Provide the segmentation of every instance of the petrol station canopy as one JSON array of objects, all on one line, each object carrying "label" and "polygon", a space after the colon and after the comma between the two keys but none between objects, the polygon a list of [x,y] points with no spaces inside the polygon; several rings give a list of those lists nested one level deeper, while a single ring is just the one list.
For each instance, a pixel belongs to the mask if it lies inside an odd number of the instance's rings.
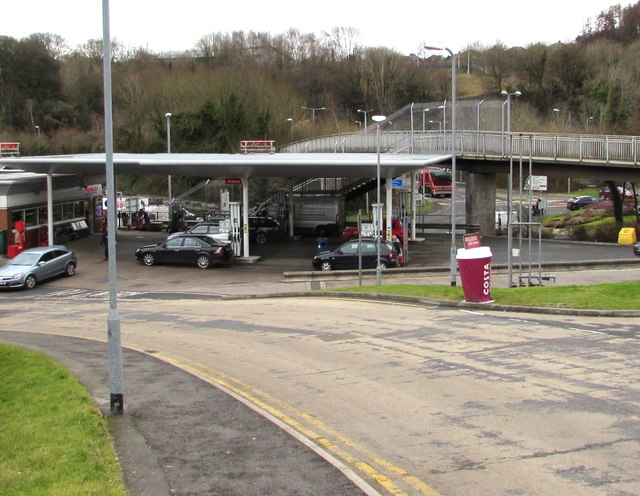
[{"label": "petrol station canopy", "polygon": [[[261,153],[239,154],[195,154],[191,153],[137,154],[114,153],[113,158],[114,173],[118,175],[177,175],[197,177],[283,177],[312,178],[333,177],[369,178],[377,177],[378,153]],[[14,157],[0,158],[0,166],[36,173],[51,174],[75,174],[96,175],[105,173],[106,154],[79,154],[75,155]],[[439,154],[427,155],[382,153],[380,157],[380,178],[397,177],[411,171],[442,163],[451,159],[451,154]]]}]

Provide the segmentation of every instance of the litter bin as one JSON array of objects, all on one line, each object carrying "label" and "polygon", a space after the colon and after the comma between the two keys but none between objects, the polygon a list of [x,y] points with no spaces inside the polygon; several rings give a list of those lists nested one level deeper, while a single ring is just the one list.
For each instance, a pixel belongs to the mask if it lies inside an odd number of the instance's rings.
[{"label": "litter bin", "polygon": [[457,260],[464,293],[465,301],[470,302],[487,302],[491,301],[491,262],[492,254],[489,247],[485,246],[467,249],[462,248],[457,250]]},{"label": "litter bin", "polygon": [[317,241],[317,254],[319,254],[323,252],[328,251],[328,238],[324,237],[318,237],[316,241]]}]

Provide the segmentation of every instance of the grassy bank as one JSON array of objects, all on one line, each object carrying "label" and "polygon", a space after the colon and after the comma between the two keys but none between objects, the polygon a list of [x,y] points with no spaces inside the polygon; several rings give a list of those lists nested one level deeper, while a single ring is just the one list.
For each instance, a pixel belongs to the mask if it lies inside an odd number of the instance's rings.
[{"label": "grassy bank", "polygon": [[[586,286],[549,286],[509,288],[493,288],[491,292],[493,300],[499,304],[524,306],[608,310],[640,310],[640,281],[609,283]],[[459,301],[464,299],[462,287],[458,286],[454,287],[443,285],[419,285],[398,284],[394,285],[350,287],[339,290],[356,293],[369,293],[414,296],[444,300]]]},{"label": "grassy bank", "polygon": [[10,495],[121,496],[127,494],[105,420],[95,406],[86,391],[68,371],[41,354],[20,348],[0,344],[0,454],[0,493]]}]

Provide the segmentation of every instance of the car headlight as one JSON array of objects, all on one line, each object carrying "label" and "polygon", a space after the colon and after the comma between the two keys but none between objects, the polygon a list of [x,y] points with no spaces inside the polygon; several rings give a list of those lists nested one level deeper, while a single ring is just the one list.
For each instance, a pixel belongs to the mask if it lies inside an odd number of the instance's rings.
[{"label": "car headlight", "polygon": [[23,273],[17,273],[13,275],[12,274],[12,278],[13,280],[17,280],[21,278],[23,278],[21,277],[25,274]]}]

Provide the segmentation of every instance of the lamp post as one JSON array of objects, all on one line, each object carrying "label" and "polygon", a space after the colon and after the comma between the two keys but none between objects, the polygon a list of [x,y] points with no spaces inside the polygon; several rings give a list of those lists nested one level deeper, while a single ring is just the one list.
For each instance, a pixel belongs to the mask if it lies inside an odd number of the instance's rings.
[{"label": "lamp post", "polygon": [[117,304],[116,226],[116,191],[114,170],[113,145],[112,79],[111,64],[111,40],[110,29],[109,0],[102,0],[103,36],[103,70],[105,145],[105,170],[109,207],[107,212],[108,254],[109,306],[109,310],[107,327],[108,331],[110,402],[110,410],[113,415],[122,415],[124,410],[122,356],[120,319]]},{"label": "lamp post", "polygon": [[[425,123],[426,117],[426,113],[430,111],[430,108],[427,108],[423,109],[422,121],[423,125],[423,132],[427,131],[426,130]],[[431,122],[433,121],[428,121]]]},{"label": "lamp post", "polygon": [[315,115],[316,111],[326,110],[326,108],[325,107],[317,108],[301,107],[304,109],[313,111],[312,112],[312,127],[315,134]]},{"label": "lamp post", "polygon": [[477,149],[477,155],[479,155],[479,151],[480,131],[480,107],[484,101],[484,98],[477,103],[477,127],[476,125],[477,131],[476,141]]},{"label": "lamp post", "polygon": [[432,124],[438,123],[439,129],[440,133],[442,130],[442,121],[438,121],[430,120],[429,123]]},{"label": "lamp post", "polygon": [[[430,47],[426,46],[423,48],[430,50],[447,51],[451,57],[451,77],[452,81],[451,85],[452,101],[451,134],[452,138],[451,142],[452,166],[451,170],[452,174],[451,211],[451,231],[450,266],[450,284],[452,287],[456,286],[457,267],[456,266],[456,199],[457,195],[456,180],[456,109],[457,102],[456,73],[456,67],[457,63],[456,56],[449,48]],[[446,119],[446,99],[442,107],[444,110],[444,119]],[[446,133],[446,122],[444,128]]]},{"label": "lamp post", "polygon": [[[171,120],[172,114],[168,112],[165,115],[167,126],[167,153],[170,154],[171,152]],[[171,175],[168,175],[168,189],[169,211],[169,220],[171,220],[172,208],[172,179]]]},{"label": "lamp post", "polygon": [[508,150],[509,156],[508,193],[507,212],[508,256],[508,281],[509,287],[513,287],[512,270],[512,258],[513,254],[512,243],[512,232],[513,188],[513,144],[511,132],[511,97],[514,96],[518,97],[522,94],[520,91],[510,92],[504,90],[500,93],[507,97],[504,106],[506,103],[506,120],[507,124],[506,128],[509,141],[509,146]]},{"label": "lamp post", "polygon": [[293,129],[294,119],[292,118],[287,118],[287,120],[290,124],[290,143],[294,142],[293,141]]},{"label": "lamp post", "polygon": [[[376,271],[376,284],[381,285],[380,247],[382,230],[382,211],[380,201],[381,178],[380,163],[381,158],[380,155],[381,151],[380,136],[380,123],[386,119],[386,116],[380,115],[375,115],[371,117],[376,123],[376,136],[377,152],[376,175],[376,186],[377,202],[376,207],[378,210],[378,215],[376,219],[377,224],[376,229],[377,236],[376,237],[377,256]],[[389,224],[392,219],[388,219]]]},{"label": "lamp post", "polygon": [[40,131],[41,133],[40,127],[41,126],[37,125],[36,124],[35,129],[37,133],[37,137],[40,138]]},{"label": "lamp post", "polygon": [[363,113],[364,115],[364,131],[366,134],[368,126],[367,123],[367,114],[373,111],[372,109],[368,110],[366,110],[358,109],[357,112],[359,113]]}]

